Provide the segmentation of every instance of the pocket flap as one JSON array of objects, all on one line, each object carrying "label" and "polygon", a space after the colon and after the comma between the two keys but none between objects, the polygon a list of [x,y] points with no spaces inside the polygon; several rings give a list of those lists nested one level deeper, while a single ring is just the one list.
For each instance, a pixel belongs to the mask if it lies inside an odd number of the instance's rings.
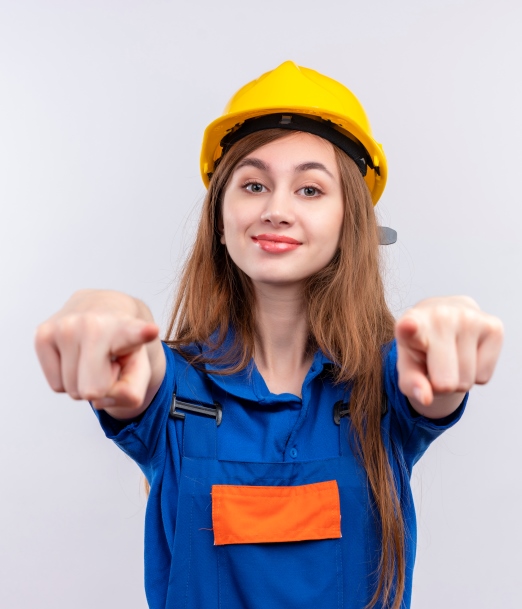
[{"label": "pocket flap", "polygon": [[299,486],[256,486],[212,485],[212,514],[215,545],[279,542],[340,538],[340,503],[337,482],[334,480]]}]

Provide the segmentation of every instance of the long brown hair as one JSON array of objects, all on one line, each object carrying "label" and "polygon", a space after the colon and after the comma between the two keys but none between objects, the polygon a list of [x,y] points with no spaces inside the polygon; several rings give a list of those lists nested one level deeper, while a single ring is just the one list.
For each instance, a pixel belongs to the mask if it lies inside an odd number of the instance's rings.
[{"label": "long brown hair", "polygon": [[[382,543],[377,587],[368,607],[374,607],[380,600],[386,606],[398,609],[404,592],[405,568],[403,519],[392,471],[382,439],[380,429],[383,398],[382,349],[393,337],[394,319],[387,306],[380,272],[377,223],[369,191],[358,169],[345,153],[334,147],[344,196],[344,217],[338,251],[326,267],[307,279],[304,290],[309,326],[309,341],[336,363],[335,381],[342,384],[351,381],[350,414],[353,446],[366,471],[371,492],[376,508]],[[251,134],[235,144],[218,165],[210,183],[194,245],[185,265],[167,331],[167,341],[197,367],[205,363],[218,363],[227,367],[219,373],[229,374],[245,368],[254,355],[255,319],[255,296],[251,280],[232,261],[225,246],[220,243],[219,223],[224,193],[235,167],[240,160],[261,146],[289,135],[287,130],[273,129]],[[217,357],[214,352],[222,345],[230,326],[235,329],[235,342],[231,350]],[[183,349],[192,343],[206,344],[211,348],[206,356],[189,354]],[[213,343],[209,345],[210,336],[214,335]]]}]

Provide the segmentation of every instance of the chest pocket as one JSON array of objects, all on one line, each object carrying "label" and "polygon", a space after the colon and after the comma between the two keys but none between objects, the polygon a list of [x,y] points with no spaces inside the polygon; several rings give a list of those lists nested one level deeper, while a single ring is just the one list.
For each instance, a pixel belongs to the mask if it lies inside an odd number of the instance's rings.
[{"label": "chest pocket", "polygon": [[311,540],[336,539],[341,537],[340,522],[340,504],[337,482],[334,480],[304,485],[290,486],[212,485],[212,516],[215,545],[293,542]]},{"label": "chest pocket", "polygon": [[259,609],[268,607],[331,608],[342,606],[340,527],[340,511],[339,494],[336,481],[326,481],[304,485],[286,486],[213,485],[212,490],[212,503],[214,542],[217,547],[220,586],[219,597],[223,607],[244,607]]}]

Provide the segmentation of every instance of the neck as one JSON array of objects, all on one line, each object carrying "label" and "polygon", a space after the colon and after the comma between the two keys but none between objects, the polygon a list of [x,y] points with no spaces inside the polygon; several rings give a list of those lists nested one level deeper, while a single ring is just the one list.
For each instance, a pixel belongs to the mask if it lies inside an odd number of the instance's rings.
[{"label": "neck", "polygon": [[290,287],[256,286],[256,327],[257,333],[254,346],[255,350],[254,357],[256,365],[272,393],[292,393],[301,396],[301,387],[312,360],[312,355],[307,352],[308,332],[308,323],[301,288]]}]

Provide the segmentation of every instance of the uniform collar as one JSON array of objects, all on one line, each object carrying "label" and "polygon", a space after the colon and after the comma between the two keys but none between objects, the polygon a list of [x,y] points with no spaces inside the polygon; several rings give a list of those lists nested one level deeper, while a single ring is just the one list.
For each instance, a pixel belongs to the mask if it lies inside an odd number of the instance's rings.
[{"label": "uniform collar", "polygon": [[[290,402],[300,402],[301,398],[293,394],[285,393],[276,395],[271,393],[252,359],[247,367],[243,370],[234,374],[224,375],[213,373],[212,370],[225,369],[224,365],[204,364],[209,380],[227,394],[239,398],[266,404]],[[303,389],[326,369],[331,369],[334,365],[332,361],[319,350],[316,350],[312,363],[303,383]],[[232,346],[234,339],[234,331],[230,328],[225,339],[217,354],[228,351]],[[201,349],[202,353],[209,352],[208,345],[203,345]],[[211,339],[217,337],[217,332],[212,335]]]}]

